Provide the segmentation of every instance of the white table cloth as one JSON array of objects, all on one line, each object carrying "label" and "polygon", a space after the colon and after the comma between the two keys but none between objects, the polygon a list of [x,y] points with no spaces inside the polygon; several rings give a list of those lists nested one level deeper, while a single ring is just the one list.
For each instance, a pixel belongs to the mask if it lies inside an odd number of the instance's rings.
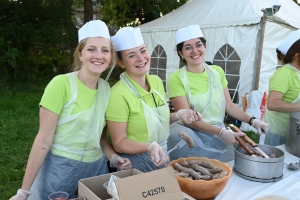
[{"label": "white table cloth", "polygon": [[[270,195],[276,195],[284,197],[291,200],[300,200],[300,170],[292,171],[287,169],[286,165],[284,165],[283,174],[283,178],[277,181],[278,182],[273,182],[267,183],[251,181],[243,178],[239,176],[233,172],[227,184],[220,194],[214,200],[255,200],[255,199]],[[285,149],[285,145],[281,145],[276,147],[280,149],[285,153],[284,163],[289,164],[289,163],[298,159],[298,157],[291,154]],[[231,161],[226,163],[233,168],[234,162],[235,161]]]}]

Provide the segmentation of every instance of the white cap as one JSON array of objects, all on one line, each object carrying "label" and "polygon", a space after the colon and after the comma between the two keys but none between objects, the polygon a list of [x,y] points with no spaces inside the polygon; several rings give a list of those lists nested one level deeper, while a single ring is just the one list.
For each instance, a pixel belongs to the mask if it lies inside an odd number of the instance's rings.
[{"label": "white cap", "polygon": [[288,37],[284,39],[278,47],[278,49],[282,54],[286,55],[286,54],[290,48],[296,41],[300,39],[300,29],[296,30],[298,31],[293,31]]},{"label": "white cap", "polygon": [[111,40],[116,51],[120,51],[129,49],[137,47],[143,44],[144,44],[143,38],[141,33],[140,28],[124,27],[117,31],[116,35],[111,37]]},{"label": "white cap", "polygon": [[78,34],[78,42],[86,38],[93,37],[101,37],[105,38],[110,39],[110,36],[108,28],[104,22],[100,20],[94,20],[86,23],[79,29]]},{"label": "white cap", "polygon": [[182,42],[192,39],[202,37],[204,37],[199,25],[192,25],[190,26],[186,26],[188,27],[181,28],[176,31],[176,45]]}]

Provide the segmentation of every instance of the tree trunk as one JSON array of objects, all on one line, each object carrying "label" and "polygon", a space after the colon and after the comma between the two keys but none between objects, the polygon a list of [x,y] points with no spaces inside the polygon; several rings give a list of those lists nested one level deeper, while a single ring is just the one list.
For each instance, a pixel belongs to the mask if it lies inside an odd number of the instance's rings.
[{"label": "tree trunk", "polygon": [[93,20],[93,9],[92,0],[84,0],[84,23],[88,22],[92,20]]}]

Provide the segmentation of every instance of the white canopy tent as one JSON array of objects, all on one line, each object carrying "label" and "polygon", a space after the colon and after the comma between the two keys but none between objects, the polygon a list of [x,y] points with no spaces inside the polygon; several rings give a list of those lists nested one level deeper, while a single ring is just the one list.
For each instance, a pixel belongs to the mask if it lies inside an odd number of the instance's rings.
[{"label": "white canopy tent", "polygon": [[[192,0],[177,9],[155,20],[140,26],[144,40],[151,54],[151,67],[150,74],[156,74],[160,76],[164,82],[171,73],[181,67],[183,63],[181,63],[176,51],[175,36],[175,31],[180,28],[185,26],[198,24],[201,28],[206,40],[207,51],[206,60],[222,67],[225,71],[228,82],[231,95],[235,94],[235,89],[238,88],[235,102],[241,105],[241,96],[255,89],[268,91],[268,82],[270,77],[275,71],[278,64],[275,50],[282,40],[293,30],[300,28],[300,7],[291,0],[229,0]],[[264,18],[261,10],[265,8],[272,8],[273,5],[281,5],[280,9],[275,15]]]}]

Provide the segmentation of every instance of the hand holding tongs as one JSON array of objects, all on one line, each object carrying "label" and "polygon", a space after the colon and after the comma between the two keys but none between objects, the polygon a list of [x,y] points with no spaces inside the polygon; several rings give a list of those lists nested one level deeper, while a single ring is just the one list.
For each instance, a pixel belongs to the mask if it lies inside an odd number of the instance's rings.
[{"label": "hand holding tongs", "polygon": [[[270,158],[266,153],[259,148],[257,144],[246,135],[244,136],[236,137],[236,139],[239,143],[245,150],[249,155],[253,157],[257,157]],[[233,131],[238,132],[243,132],[240,129],[232,124],[229,124],[230,127]],[[246,144],[244,141],[244,139],[247,142]],[[253,151],[251,147],[255,148],[253,149]]]}]

